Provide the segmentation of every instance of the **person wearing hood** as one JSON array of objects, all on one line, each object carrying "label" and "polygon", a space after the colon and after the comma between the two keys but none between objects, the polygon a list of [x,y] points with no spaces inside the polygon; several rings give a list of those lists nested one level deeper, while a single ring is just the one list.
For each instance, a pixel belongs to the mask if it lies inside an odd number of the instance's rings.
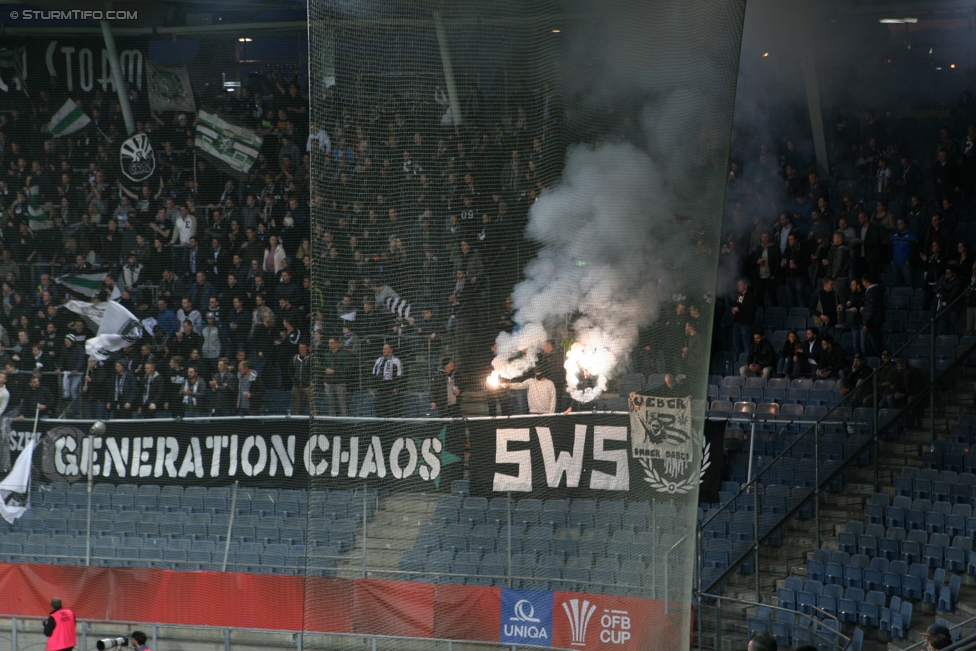
[{"label": "person wearing hood", "polygon": [[156,369],[156,361],[147,359],[143,364],[144,374],[140,389],[141,397],[138,412],[143,418],[151,419],[158,417],[163,408],[166,401],[167,382]]}]

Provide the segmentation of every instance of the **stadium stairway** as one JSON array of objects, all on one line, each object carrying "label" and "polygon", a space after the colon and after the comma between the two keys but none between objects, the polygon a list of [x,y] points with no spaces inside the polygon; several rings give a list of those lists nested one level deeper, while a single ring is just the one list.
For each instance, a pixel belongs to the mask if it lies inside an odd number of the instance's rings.
[{"label": "stadium stairway", "polygon": [[[389,579],[396,578],[397,567],[404,551],[413,548],[422,522],[429,522],[438,501],[438,495],[402,493],[379,497],[376,511],[366,528],[365,537],[366,565],[366,576],[370,578]],[[358,578],[363,576],[362,556],[364,549],[364,533],[358,533],[354,547],[340,555],[334,576],[342,578]]]},{"label": "stadium stairway", "polygon": [[[788,576],[806,579],[806,561],[813,559],[816,542],[816,519],[791,519],[784,533],[782,546],[761,546],[760,555],[761,572],[759,603],[777,605],[777,590],[784,587]],[[861,467],[851,465],[843,492],[821,492],[820,525],[822,550],[838,551],[837,534],[844,532],[847,521],[864,521],[866,504],[874,493],[874,463]],[[879,457],[879,481],[881,492],[894,496],[894,479],[900,476],[905,466],[923,468],[923,454],[931,449],[930,421],[927,410],[914,427],[904,429],[897,441],[882,441]],[[976,581],[967,575],[963,582],[954,612],[936,611],[930,608],[924,610],[920,601],[915,608],[908,639],[878,640],[877,629],[865,629],[864,651],[899,651],[920,642],[919,632],[940,619],[952,626],[976,616]],[[976,382],[971,369],[967,369],[951,390],[942,392],[934,424],[935,438],[948,441],[951,427],[963,413],[975,413]],[[749,635],[749,620],[756,608],[725,603],[721,608],[721,651],[740,651],[746,647]],[[751,602],[756,602],[756,575],[734,573],[726,580],[724,596]],[[702,648],[714,649],[715,617],[707,614],[702,619]],[[962,628],[962,636],[976,633],[976,624],[970,623]],[[853,627],[845,624],[844,635],[850,635]]]}]

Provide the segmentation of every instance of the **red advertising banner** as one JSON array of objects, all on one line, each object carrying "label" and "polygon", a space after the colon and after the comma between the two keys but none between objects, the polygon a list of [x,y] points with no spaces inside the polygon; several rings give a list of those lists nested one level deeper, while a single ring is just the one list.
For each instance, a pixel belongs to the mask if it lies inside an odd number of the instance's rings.
[{"label": "red advertising banner", "polygon": [[[497,587],[450,585],[368,579],[355,580],[263,574],[135,568],[78,567],[35,564],[0,564],[0,615],[47,616],[51,597],[58,596],[80,619],[342,633],[498,642],[502,613],[502,589]],[[624,651],[654,647],[677,648],[679,637],[661,602],[635,598],[554,591],[552,604],[551,647],[592,651]],[[524,618],[532,616],[524,605],[513,613]]]},{"label": "red advertising banner", "polygon": [[617,651],[633,649],[667,648],[681,648],[679,631],[665,613],[664,602],[630,597],[566,592],[553,592],[553,619],[552,646],[562,648],[576,648],[587,651]]}]

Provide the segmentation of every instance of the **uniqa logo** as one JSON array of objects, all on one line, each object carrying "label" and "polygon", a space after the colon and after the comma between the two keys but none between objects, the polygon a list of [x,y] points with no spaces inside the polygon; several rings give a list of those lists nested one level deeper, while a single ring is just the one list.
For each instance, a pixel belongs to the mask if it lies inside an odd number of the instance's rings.
[{"label": "uniqa logo", "polygon": [[567,602],[563,602],[562,606],[566,614],[569,621],[571,632],[571,646],[586,646],[586,634],[589,622],[597,607],[591,604],[588,600],[583,600],[573,599]]},{"label": "uniqa logo", "polygon": [[534,623],[539,623],[540,619],[534,617],[534,608],[531,602],[526,599],[521,599],[513,607],[514,616],[510,618],[510,621],[518,621]]},{"label": "uniqa logo", "polygon": [[504,629],[504,636],[534,639],[548,639],[548,634],[545,627],[532,625],[540,623],[540,619],[534,617],[534,607],[530,601],[526,599],[521,599],[513,606],[513,615],[509,620],[516,622],[524,622],[527,624],[505,624]]}]

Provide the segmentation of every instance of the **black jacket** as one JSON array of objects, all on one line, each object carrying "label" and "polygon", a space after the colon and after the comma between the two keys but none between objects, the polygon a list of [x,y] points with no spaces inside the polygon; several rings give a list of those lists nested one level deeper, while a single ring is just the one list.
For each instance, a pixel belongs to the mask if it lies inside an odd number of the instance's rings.
[{"label": "black jacket", "polygon": [[139,388],[140,393],[139,406],[145,408],[152,404],[156,405],[156,410],[162,410],[167,398],[167,380],[157,370],[152,377],[144,377]]},{"label": "black jacket", "polygon": [[776,357],[774,349],[771,343],[764,337],[757,343],[753,343],[747,359],[749,364],[757,364],[760,368],[775,367],[776,363]]},{"label": "black jacket", "polygon": [[862,323],[871,330],[880,330],[884,323],[885,319],[885,299],[884,290],[882,286],[876,284],[867,289],[864,294],[864,302],[862,310]]},{"label": "black jacket", "polygon": [[751,326],[754,324],[756,313],[758,306],[754,291],[750,288],[743,294],[739,294],[736,300],[735,306],[739,308],[737,313],[734,314],[734,321],[739,324]]}]

